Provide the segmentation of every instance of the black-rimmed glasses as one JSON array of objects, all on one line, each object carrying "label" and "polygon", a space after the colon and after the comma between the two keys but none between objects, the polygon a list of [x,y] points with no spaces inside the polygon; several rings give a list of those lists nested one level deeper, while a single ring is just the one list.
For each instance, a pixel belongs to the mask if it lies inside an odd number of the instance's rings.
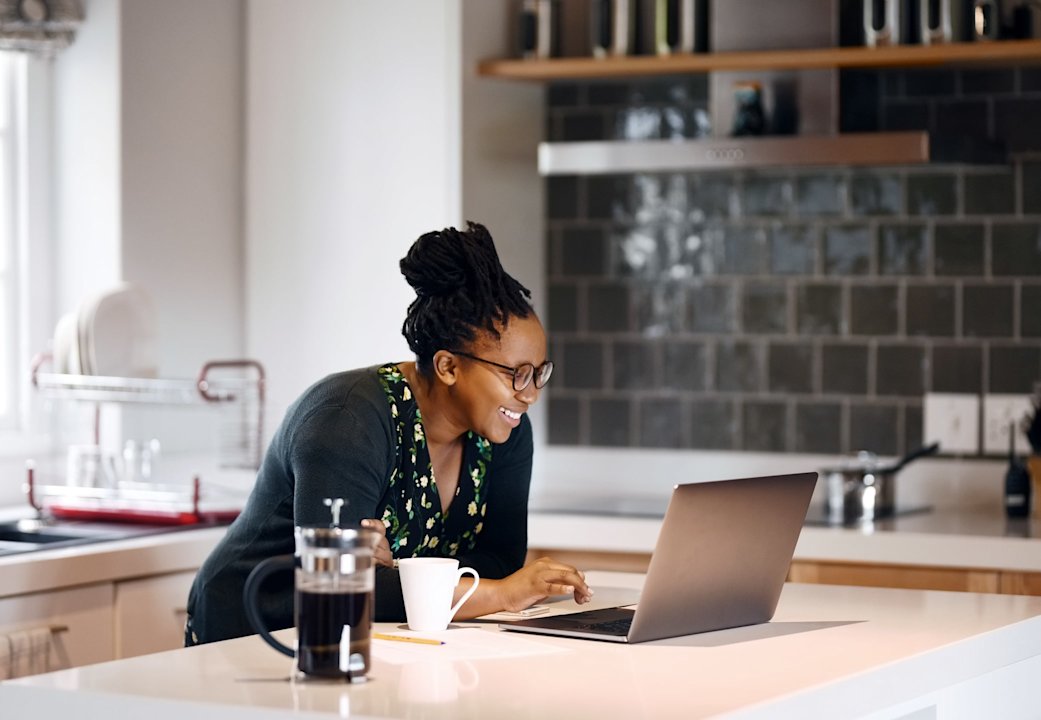
[{"label": "black-rimmed glasses", "polygon": [[536,388],[541,390],[552,376],[553,367],[552,361],[547,361],[537,367],[531,363],[524,363],[516,367],[509,366],[481,358],[465,352],[457,351],[449,351],[454,354],[490,365],[512,373],[512,381],[513,389],[518,392],[524,390],[533,380]]}]

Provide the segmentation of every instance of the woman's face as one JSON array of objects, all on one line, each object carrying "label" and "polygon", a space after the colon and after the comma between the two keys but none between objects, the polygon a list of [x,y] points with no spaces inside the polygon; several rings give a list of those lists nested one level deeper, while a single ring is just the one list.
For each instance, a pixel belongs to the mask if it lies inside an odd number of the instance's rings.
[{"label": "woman's face", "polygon": [[[540,390],[536,388],[534,379],[522,390],[514,390],[512,371],[460,355],[455,355],[459,365],[458,378],[453,388],[453,393],[463,420],[470,429],[494,443],[506,442],[514,428],[520,424],[521,417],[538,398]],[[529,362],[537,368],[547,361],[546,336],[539,320],[533,314],[525,318],[512,317],[498,341],[485,333],[480,335],[465,352],[483,360],[512,368]]]}]

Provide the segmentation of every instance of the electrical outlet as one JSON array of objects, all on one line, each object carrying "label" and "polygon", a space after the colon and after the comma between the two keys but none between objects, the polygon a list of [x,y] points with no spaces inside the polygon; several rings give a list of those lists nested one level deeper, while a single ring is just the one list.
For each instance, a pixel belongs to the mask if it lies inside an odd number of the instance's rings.
[{"label": "electrical outlet", "polygon": [[978,395],[929,393],[925,397],[923,413],[923,438],[925,443],[940,442],[940,453],[949,454],[978,454],[980,445],[979,439],[980,425],[980,399]]},{"label": "electrical outlet", "polygon": [[1029,396],[1013,394],[991,394],[983,396],[983,452],[987,455],[1006,455],[1009,450],[1009,428],[1011,423],[1015,423],[1016,437],[1015,445],[1018,453],[1026,453],[1030,447],[1026,436],[1021,427],[1022,418],[1031,411],[1033,406]]}]

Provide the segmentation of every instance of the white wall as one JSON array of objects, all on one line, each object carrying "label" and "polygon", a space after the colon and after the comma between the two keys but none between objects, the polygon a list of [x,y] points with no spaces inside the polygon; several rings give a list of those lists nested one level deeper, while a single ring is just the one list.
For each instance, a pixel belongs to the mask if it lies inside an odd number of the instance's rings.
[{"label": "white wall", "polygon": [[75,43],[59,55],[54,64],[53,85],[53,125],[54,131],[52,228],[56,267],[55,312],[59,314],[75,308],[82,297],[119,280],[122,274],[120,245],[121,237],[121,63],[120,0],[87,0],[84,4],[88,19],[79,29]]},{"label": "white wall", "polygon": [[193,376],[205,359],[242,353],[243,36],[243,4],[237,0],[177,0],[86,0],[86,17],[73,44],[57,56],[54,66],[54,238],[58,282],[57,313],[72,309],[88,294],[124,279],[140,284],[152,298],[157,313],[161,373],[170,376]]},{"label": "white wall", "polygon": [[[120,173],[122,278],[147,290],[154,304],[160,376],[195,378],[205,361],[240,357],[244,353],[243,224],[244,91],[245,5],[237,0],[124,0],[121,14]],[[134,408],[125,412],[118,440],[159,438],[166,453],[196,450],[217,452],[221,408],[196,411]]]},{"label": "white wall", "polygon": [[86,295],[124,279],[141,285],[151,297],[157,314],[160,370],[166,377],[193,376],[206,359],[239,355],[243,351],[242,208],[243,182],[243,4],[237,0],[179,0],[175,4],[161,0],[88,0],[85,5],[86,18],[72,46],[58,55],[54,67],[54,195],[52,211],[57,268],[57,313],[73,309]]},{"label": "white wall", "polygon": [[120,108],[121,232],[122,278],[146,287],[156,304],[162,375],[193,378],[205,360],[240,356],[243,351],[243,134],[245,6],[237,0],[128,0],[122,4],[121,41],[122,52]]}]

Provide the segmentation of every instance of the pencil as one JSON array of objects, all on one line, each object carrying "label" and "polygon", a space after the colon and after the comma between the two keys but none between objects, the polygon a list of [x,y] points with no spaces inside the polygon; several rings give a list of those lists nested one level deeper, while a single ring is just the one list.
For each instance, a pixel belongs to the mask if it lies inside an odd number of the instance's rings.
[{"label": "pencil", "polygon": [[422,644],[439,645],[445,644],[444,641],[433,639],[378,633],[373,633],[372,637],[376,639],[395,641],[418,643]]}]

